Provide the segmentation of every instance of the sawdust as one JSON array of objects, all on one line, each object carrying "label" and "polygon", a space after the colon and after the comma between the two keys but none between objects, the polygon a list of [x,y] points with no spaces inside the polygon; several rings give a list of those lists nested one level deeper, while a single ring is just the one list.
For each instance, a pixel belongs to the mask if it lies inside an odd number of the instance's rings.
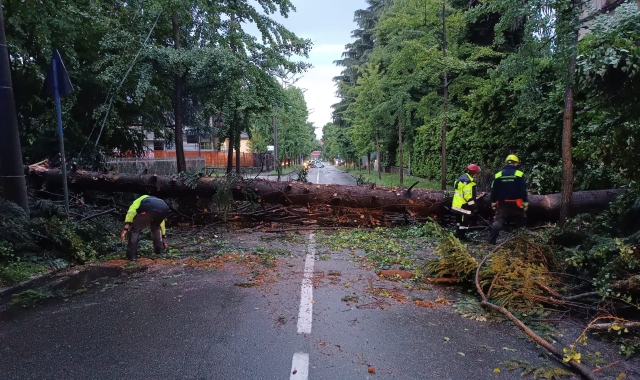
[{"label": "sawdust", "polygon": [[231,253],[207,259],[188,258],[182,259],[164,259],[140,258],[134,265],[132,261],[119,259],[108,261],[100,264],[101,266],[114,267],[124,267],[136,265],[139,267],[175,266],[198,268],[210,270],[236,270],[241,271],[237,275],[252,275],[247,279],[247,283],[258,285],[276,282],[271,273],[280,262],[279,260],[265,260],[265,258],[257,255]]}]

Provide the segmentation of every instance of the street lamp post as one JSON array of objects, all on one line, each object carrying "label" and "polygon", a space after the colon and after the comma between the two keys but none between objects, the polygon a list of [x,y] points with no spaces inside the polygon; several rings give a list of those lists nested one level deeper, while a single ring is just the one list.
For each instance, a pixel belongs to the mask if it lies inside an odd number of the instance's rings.
[{"label": "street lamp post", "polygon": [[13,92],[10,68],[10,60],[7,47],[2,9],[2,0],[0,0],[0,177],[4,198],[19,205],[29,215],[27,194],[17,121],[15,102]]}]

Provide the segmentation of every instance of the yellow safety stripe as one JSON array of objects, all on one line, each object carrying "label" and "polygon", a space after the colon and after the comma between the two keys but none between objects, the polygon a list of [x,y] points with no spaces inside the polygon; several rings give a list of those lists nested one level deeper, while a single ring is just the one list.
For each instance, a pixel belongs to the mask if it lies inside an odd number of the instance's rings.
[{"label": "yellow safety stripe", "polygon": [[500,177],[506,178],[523,177],[524,175],[524,173],[522,171],[518,170],[516,170],[513,176],[503,176],[502,171],[499,172],[495,174],[495,179],[502,178]]},{"label": "yellow safety stripe", "polygon": [[166,234],[165,221],[163,220],[160,225],[161,228],[161,232],[164,237]]},{"label": "yellow safety stripe", "polygon": [[125,222],[126,223],[132,223],[134,218],[137,214],[137,211],[140,206],[141,202],[146,198],[150,196],[148,195],[143,195],[134,201],[130,207],[126,215]]}]

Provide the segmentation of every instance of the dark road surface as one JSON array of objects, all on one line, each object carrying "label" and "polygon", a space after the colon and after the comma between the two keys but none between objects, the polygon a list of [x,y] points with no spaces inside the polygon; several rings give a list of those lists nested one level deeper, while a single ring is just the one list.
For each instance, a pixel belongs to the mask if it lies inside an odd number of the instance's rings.
[{"label": "dark road surface", "polygon": [[[314,184],[326,184],[349,185],[356,185],[356,181],[354,177],[349,174],[342,171],[338,168],[325,163],[324,168],[316,168],[314,167],[310,168],[307,177],[308,181]],[[281,177],[281,181],[292,181],[297,178],[297,174],[294,172]],[[258,178],[273,180],[277,178],[275,175],[260,175]]]},{"label": "dark road surface", "polygon": [[[109,277],[98,274],[79,289],[85,292],[62,299],[53,299],[28,310],[8,305],[8,298],[0,296],[0,379],[134,379],[307,380],[414,379],[455,380],[522,379],[519,371],[507,371],[505,361],[520,359],[536,364],[542,363],[541,350],[526,340],[516,328],[507,324],[472,321],[458,315],[452,306],[462,296],[452,287],[424,285],[419,289],[415,283],[381,280],[360,258],[361,252],[351,252],[349,247],[339,252],[329,252],[321,236],[306,232],[292,233],[296,239],[254,230],[242,230],[224,235],[229,245],[240,252],[251,252],[261,245],[281,250],[276,267],[264,273],[266,280],[262,285],[249,288],[240,287],[255,271],[230,268],[209,270],[181,265],[151,265],[144,271]],[[354,178],[331,166],[310,169],[308,179],[311,183],[355,185]],[[412,300],[436,302],[436,307],[426,308],[415,305]],[[381,295],[379,291],[403,295],[400,301]],[[213,230],[198,232],[213,237]],[[638,378],[629,372],[627,379]]]},{"label": "dark road surface", "polygon": [[354,177],[347,173],[343,172],[336,167],[326,164],[324,168],[311,168],[309,171],[308,178],[309,182],[316,184],[326,184],[349,185],[356,185],[356,181]]},{"label": "dark road surface", "polygon": [[[178,266],[157,266],[133,275],[99,279],[86,293],[63,300],[51,300],[32,309],[4,308],[0,325],[0,379],[221,379],[230,380],[261,379],[478,379],[520,379],[519,372],[508,372],[501,363],[515,358],[536,362],[539,352],[533,345],[517,337],[517,331],[511,326],[477,322],[462,318],[449,306],[426,308],[416,306],[409,299],[403,303],[371,295],[371,289],[384,289],[431,301],[448,296],[442,289],[408,290],[404,282],[381,281],[372,271],[364,269],[348,251],[317,256],[312,268],[307,253],[324,249],[307,235],[308,243],[281,243],[292,254],[280,262],[270,275],[270,280],[260,287],[242,288],[233,284],[245,280],[248,274],[232,270],[209,270]],[[305,276],[305,257],[308,278],[312,284],[310,333],[300,333],[301,285]],[[250,246],[255,233],[237,234],[238,241]],[[340,301],[345,296],[359,296],[359,303]],[[494,373],[495,368],[501,368],[501,374]]]}]

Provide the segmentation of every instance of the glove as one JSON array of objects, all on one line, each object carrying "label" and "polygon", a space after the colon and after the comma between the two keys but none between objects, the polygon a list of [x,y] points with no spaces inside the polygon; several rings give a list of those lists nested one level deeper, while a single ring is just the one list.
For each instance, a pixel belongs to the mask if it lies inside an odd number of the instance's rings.
[{"label": "glove", "polygon": [[491,206],[494,211],[497,209],[497,202],[493,202],[492,204],[491,202]]},{"label": "glove", "polygon": [[124,242],[128,231],[126,228],[122,230],[121,235],[121,241]]}]

